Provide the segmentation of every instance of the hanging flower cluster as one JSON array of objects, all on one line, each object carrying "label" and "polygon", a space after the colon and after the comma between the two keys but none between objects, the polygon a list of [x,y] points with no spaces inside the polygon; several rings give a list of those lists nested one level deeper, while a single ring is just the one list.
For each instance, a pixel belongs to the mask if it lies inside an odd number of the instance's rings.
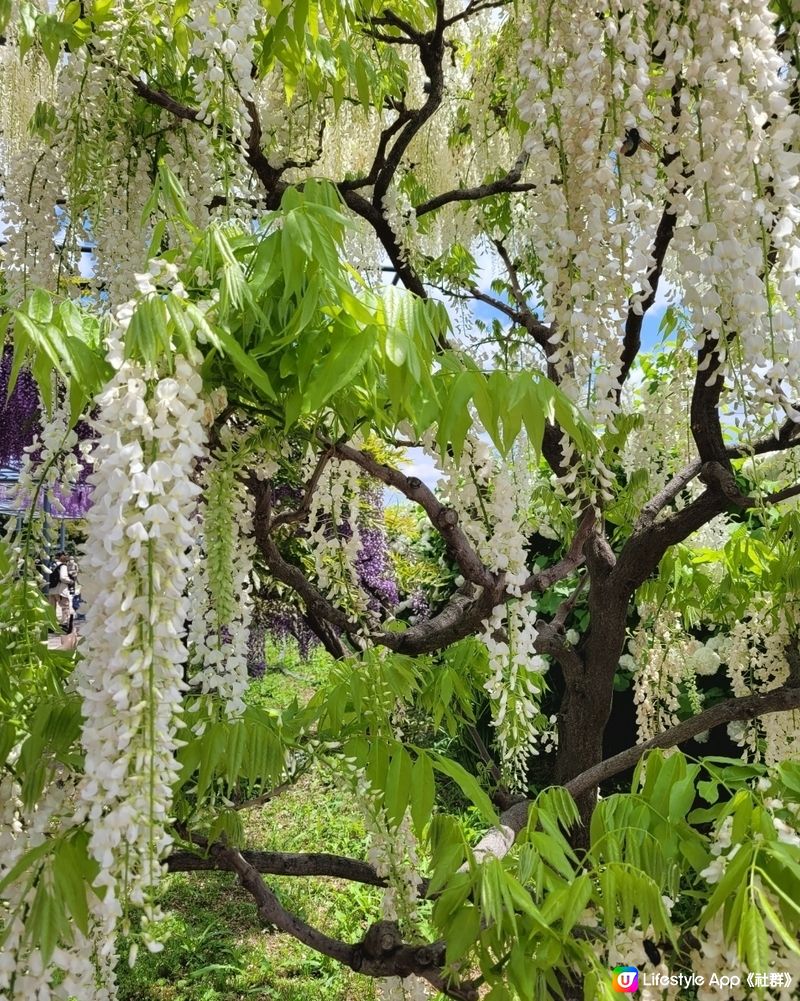
[{"label": "hanging flower cluster", "polygon": [[341,601],[354,612],[363,614],[366,610],[365,595],[360,587],[357,563],[361,547],[361,536],[359,503],[361,494],[358,467],[348,462],[329,462],[323,471],[311,500],[308,520],[310,545],[315,570],[321,589],[333,599]]},{"label": "hanging flower cluster", "polygon": [[[24,597],[19,617],[14,613],[15,605],[11,604],[11,616],[6,625],[9,632],[6,638],[7,648],[12,659],[18,654],[24,657],[29,651],[28,645],[45,624],[41,616],[28,617],[41,598],[36,592],[47,581],[42,579],[42,561],[52,546],[49,515],[65,513],[65,501],[69,501],[75,481],[86,470],[80,466],[77,455],[78,436],[75,429],[70,428],[66,401],[54,404],[50,413],[42,412],[39,418],[40,429],[30,444],[25,447],[16,482],[11,492],[13,505],[25,517],[20,521],[9,520],[7,536],[15,551],[17,571],[8,583],[19,596]],[[24,637],[24,643],[18,645],[11,633]],[[53,379],[53,395],[58,396],[60,388]],[[59,610],[59,623],[62,617],[63,610]]]},{"label": "hanging flower cluster", "polygon": [[[196,535],[194,516],[200,489],[192,479],[196,464],[204,453],[202,382],[198,370],[200,355],[174,357],[170,371],[155,371],[124,357],[120,338],[111,338],[108,358],[117,372],[97,399],[98,415],[94,424],[99,437],[93,453],[94,502],[87,518],[88,535],[83,554],[84,592],[88,605],[84,658],[76,673],[77,689],[83,700],[85,775],[79,791],[91,833],[90,852],[101,868],[94,885],[104,893],[96,908],[102,922],[117,919],[126,900],[144,908],[143,938],[155,949],[153,922],[160,916],[152,896],[161,874],[160,857],[171,841],[166,829],[177,768],[175,756],[186,650],[183,634],[189,610],[185,592]],[[131,313],[125,310],[118,318],[123,326]]]},{"label": "hanging flower cluster", "polygon": [[30,123],[39,101],[51,100],[53,89],[53,76],[42,54],[34,51],[24,60],[19,58],[17,46],[20,38],[20,27],[15,16],[11,16],[3,28],[5,43],[0,50],[0,118],[3,147],[10,153],[17,153],[30,139]]},{"label": "hanging flower cluster", "polygon": [[[767,0],[666,2],[655,7],[640,0],[619,0],[603,5],[544,0],[533,7],[519,65],[528,84],[518,103],[520,115],[531,126],[524,139],[538,184],[529,240],[540,262],[541,296],[547,320],[555,325],[550,360],[573,393],[589,388],[589,401],[600,420],[616,412],[615,386],[622,367],[622,321],[650,292],[651,250],[664,204],[677,217],[672,249],[681,266],[681,290],[697,345],[713,347],[727,370],[735,373],[737,400],[762,399],[762,410],[795,414],[800,364],[796,317],[800,192],[796,183],[798,118],[791,105],[792,75],[775,46],[775,17]],[[707,353],[704,363],[712,381],[713,354]]]},{"label": "hanging flower cluster", "polygon": [[25,367],[20,371],[12,395],[7,395],[14,351],[9,347],[4,347],[0,356],[0,468],[19,461],[26,447],[30,444],[39,424],[41,405],[37,388],[31,373]]},{"label": "hanging flower cluster", "polygon": [[703,704],[696,682],[697,676],[714,676],[721,666],[721,650],[726,642],[723,636],[713,636],[704,643],[688,634],[683,627],[679,614],[663,608],[659,609],[648,603],[642,603],[639,608],[640,623],[629,640],[627,653],[620,658],[620,666],[633,671],[633,696],[636,712],[638,740],[642,742],[678,723],[681,692],[686,694],[695,712],[702,712]]},{"label": "hanging flower cluster", "polygon": [[190,52],[198,61],[200,68],[196,70],[193,85],[201,119],[207,124],[222,124],[233,129],[237,136],[244,139],[249,129],[250,115],[246,104],[254,98],[252,72],[254,56],[253,44],[264,17],[263,8],[252,0],[240,0],[229,5],[212,0],[193,3],[193,15],[187,24],[194,34]]},{"label": "hanging flower cluster", "polygon": [[[692,970],[706,981],[697,991],[698,1001],[716,1001],[720,994],[711,980],[713,974],[723,969],[738,969],[741,964],[736,945],[724,931],[723,908],[701,930],[693,928],[693,933],[700,946],[691,953]],[[770,970],[778,974],[771,979],[769,970],[758,970],[753,972],[767,975],[766,990],[758,992],[758,996],[774,1001],[790,1001],[796,994],[796,985],[800,976],[800,958],[781,936],[774,932],[771,922],[765,922],[764,929],[766,938],[765,951],[770,961]],[[718,885],[732,860],[742,848],[742,843],[733,843],[734,818],[728,815],[715,827],[711,848],[712,862],[699,874],[713,887]],[[763,801],[763,806],[771,821],[778,844],[789,846],[795,852],[800,846],[800,837],[797,832],[797,823],[800,818],[800,807],[797,803],[785,802],[768,794]],[[755,865],[745,878],[752,880],[754,894],[776,914],[782,909],[772,886],[762,878],[760,867]],[[731,985],[729,997],[736,1001],[754,996],[744,977],[741,985]],[[759,780],[759,788],[762,793],[770,792],[770,780],[765,777]]]},{"label": "hanging flower cluster", "polygon": [[98,283],[113,304],[124,302],[138,292],[136,274],[141,271],[144,254],[141,232],[141,217],[152,187],[149,158],[121,140],[113,144],[111,152],[119,157],[119,161],[125,165],[125,176],[119,180],[115,187],[111,187],[105,199],[108,207],[114,206],[114,211],[104,211],[104,206],[96,213],[93,229],[93,255]]},{"label": "hanging flower cluster", "polygon": [[457,511],[460,525],[486,566],[495,571],[505,573],[509,592],[517,595],[529,574],[526,564],[528,539],[532,528],[529,521],[531,493],[530,457],[524,440],[520,440],[507,460],[493,452],[488,444],[475,434],[467,437],[459,463],[446,453],[440,454],[433,441],[432,432],[424,437],[425,449],[444,475],[437,488],[443,501]]},{"label": "hanging flower cluster", "polygon": [[[419,888],[421,883],[416,841],[407,812],[396,827],[388,821],[385,810],[378,807],[375,795],[364,773],[360,772],[357,778],[356,791],[369,836],[367,859],[375,868],[378,875],[387,881],[388,885],[383,895],[381,907],[382,920],[397,922],[405,937],[413,937],[417,930],[419,919]],[[424,1001],[429,995],[421,979],[412,975],[406,978],[392,977],[379,980],[379,994],[383,1001]]]},{"label": "hanging flower cluster", "polygon": [[601,455],[589,457],[579,452],[569,435],[564,432],[559,443],[562,460],[565,470],[561,475],[554,475],[553,482],[557,495],[563,498],[578,518],[582,515],[588,503],[599,515],[605,505],[614,499],[615,476],[605,463]]},{"label": "hanging flower cluster", "polygon": [[31,442],[25,447],[15,489],[15,502],[20,509],[32,504],[51,504],[58,514],[63,507],[59,495],[68,494],[80,472],[76,449],[78,438],[76,431],[69,427],[67,404],[63,402],[54,406],[51,414],[41,414],[40,419],[41,428]]},{"label": "hanging flower cluster", "polygon": [[272,600],[256,603],[251,621],[249,648],[248,670],[251,676],[259,677],[266,671],[265,654],[265,642],[267,633],[279,643],[296,642],[299,654],[304,659],[308,657],[311,650],[319,641],[308,625],[301,610],[283,600]]},{"label": "hanging flower cluster", "polygon": [[480,637],[488,649],[491,676],[485,686],[489,693],[505,779],[515,788],[527,787],[526,764],[528,757],[556,744],[554,720],[547,721],[539,709],[548,663],[535,651],[537,608],[531,595],[522,595],[522,586],[528,578],[527,557],[528,539],[534,528],[531,522],[533,482],[529,467],[530,459],[525,441],[518,442],[509,458],[499,457],[478,437],[467,437],[459,464],[450,456],[437,454],[429,436],[425,447],[445,475],[438,488],[442,499],[458,512],[459,524],[488,568],[505,574],[508,591],[520,599],[495,608]]},{"label": "hanging flower cluster", "polygon": [[390,550],[384,523],[384,508],[383,491],[378,483],[361,488],[361,505],[359,531],[360,547],[354,562],[360,585],[368,595],[368,604],[371,611],[378,612],[382,609],[396,610],[399,602],[399,590],[391,560]]},{"label": "hanging flower cluster", "polygon": [[[108,960],[114,953],[103,949],[103,942],[113,936],[114,922],[102,926],[94,913],[90,917],[88,937],[74,927],[69,947],[57,946],[46,962],[43,954],[41,941],[34,941],[26,925],[26,916],[36,901],[39,880],[50,882],[50,872],[44,871],[49,861],[46,855],[28,876],[11,881],[2,893],[4,915],[0,953],[0,996],[9,1001],[48,1001],[52,999],[91,998],[97,1001],[112,1001],[116,994],[113,964]],[[6,877],[27,852],[40,848],[50,840],[64,836],[81,821],[81,812],[75,810],[76,780],[62,765],[49,774],[45,786],[32,810],[25,810],[20,784],[7,772],[0,780],[0,880]],[[13,764],[16,755],[13,750],[9,761]]]},{"label": "hanging flower cluster", "polygon": [[4,221],[6,225],[5,265],[4,274],[11,303],[16,306],[36,287],[53,288],[60,255],[55,243],[58,226],[55,209],[63,184],[63,174],[53,150],[48,150],[42,143],[34,143],[32,149],[17,152],[7,160],[5,169]]},{"label": "hanging flower cluster", "polygon": [[512,789],[527,789],[527,759],[556,741],[552,726],[554,719],[548,722],[542,715],[539,707],[548,669],[547,661],[535,652],[537,608],[533,598],[529,595],[517,601],[496,607],[481,637],[488,651],[490,676],[485,686],[492,704],[492,723],[496,730],[503,774]]},{"label": "hanging flower cluster", "polygon": [[[790,603],[774,611],[765,596],[755,596],[750,608],[733,624],[720,654],[725,661],[734,696],[740,697],[781,687],[791,677],[786,648],[796,643],[797,623]],[[728,733],[743,749],[748,758],[772,764],[795,757],[800,746],[800,731],[795,713],[772,713],[750,721],[729,724]]]},{"label": "hanging flower cluster", "polygon": [[[641,742],[678,723],[678,716],[680,687],[685,675],[685,660],[681,652],[680,640],[684,634],[677,614],[663,611],[657,614],[655,608],[643,607],[640,611],[642,622],[628,643],[630,664],[636,671],[633,682],[638,738]],[[621,663],[627,667],[627,661],[623,659]]]},{"label": "hanging flower cluster", "polygon": [[254,547],[252,498],[241,478],[243,453],[228,434],[219,448],[215,450],[202,475],[202,548],[194,567],[191,597],[191,624],[189,637],[195,671],[190,678],[190,684],[221,699],[226,712],[232,716],[240,714],[244,707],[243,696],[248,683],[247,658],[251,613],[250,577]]},{"label": "hanging flower cluster", "polygon": [[565,388],[575,395],[589,385],[598,419],[611,415],[616,408],[614,391],[622,366],[620,320],[626,313],[633,288],[635,305],[650,292],[646,278],[651,266],[651,249],[659,211],[653,195],[657,185],[658,157],[648,153],[626,160],[610,155],[621,143],[627,129],[638,128],[645,139],[652,136],[653,106],[661,113],[669,102],[670,77],[661,78],[654,93],[648,71],[651,45],[648,29],[648,5],[640,0],[610,4],[600,11],[594,3],[534,2],[529,35],[520,48],[520,70],[528,85],[517,103],[521,118],[531,125],[524,139],[534,177],[540,178],[530,239],[540,260],[541,294],[546,317],[555,330],[549,361],[556,366]]},{"label": "hanging flower cluster", "polygon": [[[775,46],[775,16],[763,0],[721,5],[704,0],[694,0],[686,6],[685,20],[672,31],[678,47],[666,57],[677,68],[681,56],[687,91],[682,102],[679,136],[682,157],[694,169],[690,184],[676,206],[680,214],[674,244],[684,272],[682,294],[689,311],[697,344],[713,346],[720,359],[733,372],[741,395],[756,398],[768,414],[771,406],[777,419],[793,411],[800,384],[800,346],[797,335],[797,318],[800,200],[796,179],[800,156],[796,150],[800,121],[791,106],[791,75]],[[709,381],[714,378],[711,356],[707,356]]]}]

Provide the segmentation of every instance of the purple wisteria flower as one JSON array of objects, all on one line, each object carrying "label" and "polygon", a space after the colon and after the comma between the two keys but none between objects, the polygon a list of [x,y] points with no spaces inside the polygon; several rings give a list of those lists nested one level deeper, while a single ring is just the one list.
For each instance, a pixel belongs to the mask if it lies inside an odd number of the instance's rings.
[{"label": "purple wisteria flower", "polygon": [[9,398],[8,390],[12,366],[13,352],[11,346],[5,346],[0,359],[0,467],[15,467],[20,462],[26,447],[30,445],[40,427],[41,406],[38,391],[34,380],[29,371],[25,369],[20,370],[13,392]]}]

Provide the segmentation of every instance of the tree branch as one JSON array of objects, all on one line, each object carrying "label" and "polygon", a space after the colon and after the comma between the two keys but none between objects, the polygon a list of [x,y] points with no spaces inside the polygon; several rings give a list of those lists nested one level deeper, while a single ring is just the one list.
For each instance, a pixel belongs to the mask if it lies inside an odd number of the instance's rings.
[{"label": "tree branch", "polygon": [[[260,873],[280,876],[301,877],[332,877],[374,886],[386,886],[386,882],[369,863],[356,859],[325,853],[296,853],[261,851],[242,851],[241,855],[247,863]],[[217,853],[201,854],[186,850],[179,850],[172,853],[165,859],[169,872],[215,871],[234,871],[228,856]]]},{"label": "tree branch", "polygon": [[[690,482],[700,473],[703,465],[701,459],[695,459],[677,473],[672,478],[643,508],[633,530],[634,535],[641,533],[651,525],[660,511]],[[787,419],[777,435],[772,435],[759,440],[751,446],[743,445],[726,447],[726,457],[732,459],[772,453],[800,446],[800,425]],[[771,501],[776,502],[793,495],[784,491],[771,496]]]},{"label": "tree branch", "polygon": [[400,31],[411,41],[418,45],[422,43],[424,39],[424,35],[416,29],[407,21],[402,18],[387,7],[383,10],[382,14],[371,17],[369,21],[373,24],[393,27]]},{"label": "tree branch", "polygon": [[353,462],[376,479],[396,489],[410,500],[422,507],[432,524],[441,535],[465,579],[486,588],[495,589],[500,575],[495,575],[484,566],[465,534],[458,524],[458,514],[454,509],[441,504],[431,490],[417,477],[409,477],[398,470],[378,462],[369,454],[344,444],[331,445],[337,457]]},{"label": "tree branch", "polygon": [[[624,384],[641,347],[641,332],[644,318],[655,301],[667,251],[674,235],[677,218],[677,214],[673,209],[672,202],[675,192],[674,186],[668,193],[662,214],[655,235],[652,254],[653,263],[645,279],[651,290],[641,302],[638,310],[634,312],[633,305],[629,308],[623,335],[623,348],[620,360],[621,366],[616,393],[617,401],[619,401]],[[672,135],[676,133],[681,113],[680,97],[682,88],[682,79],[678,75],[672,87],[672,104],[671,108],[673,120]],[[666,169],[677,158],[678,152],[662,155],[661,162]]]},{"label": "tree branch", "polygon": [[473,0],[464,9],[448,18],[445,23],[449,26],[459,21],[467,19],[475,14],[485,10],[501,8],[509,6],[514,0]]},{"label": "tree branch", "polygon": [[306,483],[303,499],[297,509],[283,513],[275,517],[269,526],[270,533],[282,525],[297,522],[303,522],[307,519],[310,509],[311,500],[326,466],[334,454],[333,449],[329,447],[323,451],[319,457],[312,475]]},{"label": "tree branch", "polygon": [[[384,160],[377,171],[372,200],[373,207],[379,208],[404,155],[413,139],[440,106],[444,92],[444,79],[443,62],[445,49],[444,38],[444,0],[436,0],[436,21],[433,30],[424,34],[419,33],[405,23],[404,33],[418,42],[420,60],[429,80],[427,99],[421,107],[410,113],[396,137],[391,147],[386,149]],[[394,14],[388,13],[385,8],[382,15],[399,21]]]},{"label": "tree branch", "polygon": [[554,365],[550,364],[548,358],[552,348],[549,340],[553,335],[553,327],[542,323],[537,319],[530,307],[519,278],[519,273],[506,248],[502,241],[493,239],[492,242],[507,272],[513,297],[519,309],[520,324],[524,327],[544,353],[547,364],[547,373],[552,382],[559,382],[558,373]]},{"label": "tree branch", "polygon": [[765,693],[724,700],[695,716],[680,723],[645,742],[634,746],[602,762],[578,776],[565,786],[574,797],[633,767],[647,751],[657,748],[669,748],[678,746],[713,728],[736,721],[750,720],[770,713],[796,710],[800,708],[800,687],[784,686]]},{"label": "tree branch", "polygon": [[477,991],[470,985],[448,985],[442,970],[445,954],[445,943],[441,941],[424,945],[413,945],[403,942],[396,924],[382,922],[372,925],[361,942],[350,944],[332,938],[285,909],[254,866],[238,850],[221,845],[211,847],[211,853],[224,867],[236,873],[241,884],[255,900],[262,921],[295,938],[305,945],[364,975],[379,978],[394,976],[405,977],[413,974],[429,981],[435,988],[456,1001],[477,1001]]},{"label": "tree branch", "polygon": [[396,652],[413,656],[437,651],[477,632],[496,606],[506,599],[505,586],[501,583],[491,589],[482,589],[476,596],[474,586],[466,582],[449,600],[442,610],[433,618],[419,622],[403,631],[385,631],[371,635],[373,641]]},{"label": "tree branch", "polygon": [[751,504],[748,506],[757,506],[761,503],[768,503],[775,504],[795,497],[800,496],[800,483],[784,489],[770,493],[759,499],[751,498]]},{"label": "tree branch", "polygon": [[262,128],[256,104],[251,100],[244,100],[250,119],[250,128],[247,139],[247,159],[265,191],[267,203],[267,207],[273,209],[278,207],[281,198],[288,185],[281,181],[281,175],[285,167],[276,168],[271,165],[261,148]]},{"label": "tree branch", "polygon": [[575,535],[566,554],[552,566],[544,569],[530,576],[522,586],[522,593],[534,591],[542,593],[575,571],[585,560],[584,550],[587,542],[591,536],[595,525],[596,515],[594,509],[589,507],[584,512]]},{"label": "tree branch", "polygon": [[364,34],[376,40],[381,41],[387,44],[400,45],[416,45],[417,41],[402,35],[390,35],[370,27],[362,26],[359,30]]},{"label": "tree branch", "polygon": [[293,772],[291,781],[284,782],[261,794],[261,795],[248,799],[237,800],[234,796],[233,801],[234,809],[238,811],[253,808],[267,804],[294,787],[297,780],[308,768],[308,763],[301,769],[297,769]]},{"label": "tree branch", "polygon": [[474,285],[470,285],[468,293],[455,293],[447,289],[440,289],[446,294],[464,300],[474,299],[485,303],[512,320],[517,326],[524,327],[523,320],[521,311],[512,306],[500,299],[480,289]]},{"label": "tree branch", "polygon": [[629,308],[624,329],[620,374],[618,378],[617,399],[619,399],[624,384],[641,347],[641,331],[645,316],[655,301],[667,250],[674,234],[677,216],[669,199],[665,206],[656,231],[652,255],[653,264],[647,276],[651,291],[640,303],[640,311],[634,311],[633,307]]},{"label": "tree branch", "polygon": [[663,556],[670,547],[682,541],[725,510],[728,501],[721,491],[711,486],[681,510],[658,522],[642,522],[637,531],[628,538],[619,555],[610,584],[619,585],[630,594],[655,570]]},{"label": "tree branch", "polygon": [[788,418],[779,430],[777,435],[770,435],[756,442],[752,446],[744,445],[732,446],[726,449],[726,453],[729,458],[744,457],[782,451],[795,447],[800,446],[800,424]]},{"label": "tree branch", "polygon": [[[677,746],[710,729],[735,721],[752,719],[771,713],[800,709],[800,687],[785,686],[766,693],[726,700],[640,744],[634,746],[590,768],[563,785],[574,799],[595,788],[602,782],[633,767],[647,751],[656,748],[667,748]],[[473,849],[476,858],[480,860],[492,855],[502,859],[512,847],[517,834],[525,827],[532,801],[527,799],[512,806],[500,816],[500,824],[488,832]]]},{"label": "tree branch", "polygon": [[256,540],[271,572],[278,580],[290,587],[301,597],[313,614],[328,622],[344,633],[355,633],[358,629],[358,624],[350,620],[342,610],[330,602],[308,579],[300,569],[285,560],[270,535],[256,529]]},{"label": "tree branch", "polygon": [[271,519],[271,491],[270,486],[251,476],[249,485],[255,501],[254,520],[254,531],[256,543],[265,559],[272,574],[283,583],[290,587],[302,598],[310,612],[319,619],[328,622],[343,633],[353,633],[357,631],[357,623],[351,621],[341,609],[333,605],[314,585],[299,568],[285,560],[270,533]]},{"label": "tree branch", "polygon": [[520,309],[526,310],[529,309],[527,299],[522,289],[517,268],[511,258],[505,246],[501,240],[493,239],[491,241],[501,259],[509,277],[509,283],[515,300]]},{"label": "tree branch", "polygon": [[697,458],[669,480],[667,484],[643,507],[633,529],[633,535],[638,534],[646,530],[652,524],[659,512],[679,494],[682,489],[698,475],[702,467],[702,461]]},{"label": "tree branch", "polygon": [[719,462],[729,468],[729,461],[723,437],[719,411],[719,404],[724,384],[724,379],[721,367],[721,359],[716,340],[712,339],[710,332],[706,331],[705,340],[698,352],[696,374],[690,408],[690,428],[700,458],[704,463]]},{"label": "tree branch", "polygon": [[508,172],[500,178],[480,185],[455,189],[442,193],[415,207],[417,219],[450,203],[461,201],[475,201],[501,193],[533,191],[537,186],[533,183],[521,183],[520,179],[525,166],[528,160],[528,155],[523,152]]},{"label": "tree branch", "polygon": [[198,111],[180,102],[161,89],[153,88],[140,79],[128,73],[127,78],[138,94],[141,97],[149,103],[162,108],[168,111],[178,118],[190,121],[200,121],[200,116]]},{"label": "tree branch", "polygon": [[428,297],[427,292],[421,279],[407,259],[397,237],[383,213],[379,203],[375,204],[345,184],[336,185],[349,208],[369,223],[387,254],[396,273],[405,287],[424,300]]}]

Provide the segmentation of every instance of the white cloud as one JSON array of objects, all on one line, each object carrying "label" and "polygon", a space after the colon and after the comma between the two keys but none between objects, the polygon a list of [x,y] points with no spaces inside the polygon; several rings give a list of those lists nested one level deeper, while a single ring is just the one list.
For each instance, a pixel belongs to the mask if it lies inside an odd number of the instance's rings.
[{"label": "white cloud", "polygon": [[402,465],[403,471],[407,476],[416,476],[432,489],[437,485],[442,476],[441,472],[436,468],[432,459],[420,447],[407,449],[407,456]]}]

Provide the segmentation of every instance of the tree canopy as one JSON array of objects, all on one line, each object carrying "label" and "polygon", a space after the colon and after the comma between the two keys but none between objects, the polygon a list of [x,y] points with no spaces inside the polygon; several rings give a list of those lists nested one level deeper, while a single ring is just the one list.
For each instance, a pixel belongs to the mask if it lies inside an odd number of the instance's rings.
[{"label": "tree canopy", "polygon": [[[697,998],[712,997],[720,962],[769,979],[727,985],[732,997],[788,999],[800,972],[799,558],[800,29],[793,0],[546,0],[262,0],[0,3],[6,413],[19,434],[3,434],[1,460],[17,460],[24,512],[0,546],[0,801],[1,997],[113,998],[119,934],[160,949],[158,887],[165,870],[230,870],[253,897],[261,921],[379,982],[386,998],[427,997],[425,983],[453,999],[613,998],[611,969],[626,962],[663,976],[644,997],[678,997],[670,970],[705,978]],[[268,805],[310,768],[321,768],[357,793],[372,840],[369,859],[260,852],[244,842],[240,810]],[[77,653],[48,647],[53,620],[36,567],[45,541],[39,499],[83,477],[93,488],[82,560],[88,626]],[[283,607],[333,656],[330,679],[307,703],[272,712],[246,703],[248,646],[263,644],[263,602]],[[382,907],[359,942],[340,942],[283,907],[268,877],[335,876],[385,888]],[[390,490],[424,523],[401,573],[387,548],[382,497]],[[639,743],[610,755],[607,728],[615,691],[627,691]],[[475,756],[461,760],[409,735],[408,717],[473,743]],[[685,755],[673,749],[724,725],[738,757]],[[446,811],[437,791],[452,782],[480,816],[480,833]],[[435,487],[407,471],[406,450],[419,449],[438,470]],[[625,786],[597,787],[635,767]]]}]

